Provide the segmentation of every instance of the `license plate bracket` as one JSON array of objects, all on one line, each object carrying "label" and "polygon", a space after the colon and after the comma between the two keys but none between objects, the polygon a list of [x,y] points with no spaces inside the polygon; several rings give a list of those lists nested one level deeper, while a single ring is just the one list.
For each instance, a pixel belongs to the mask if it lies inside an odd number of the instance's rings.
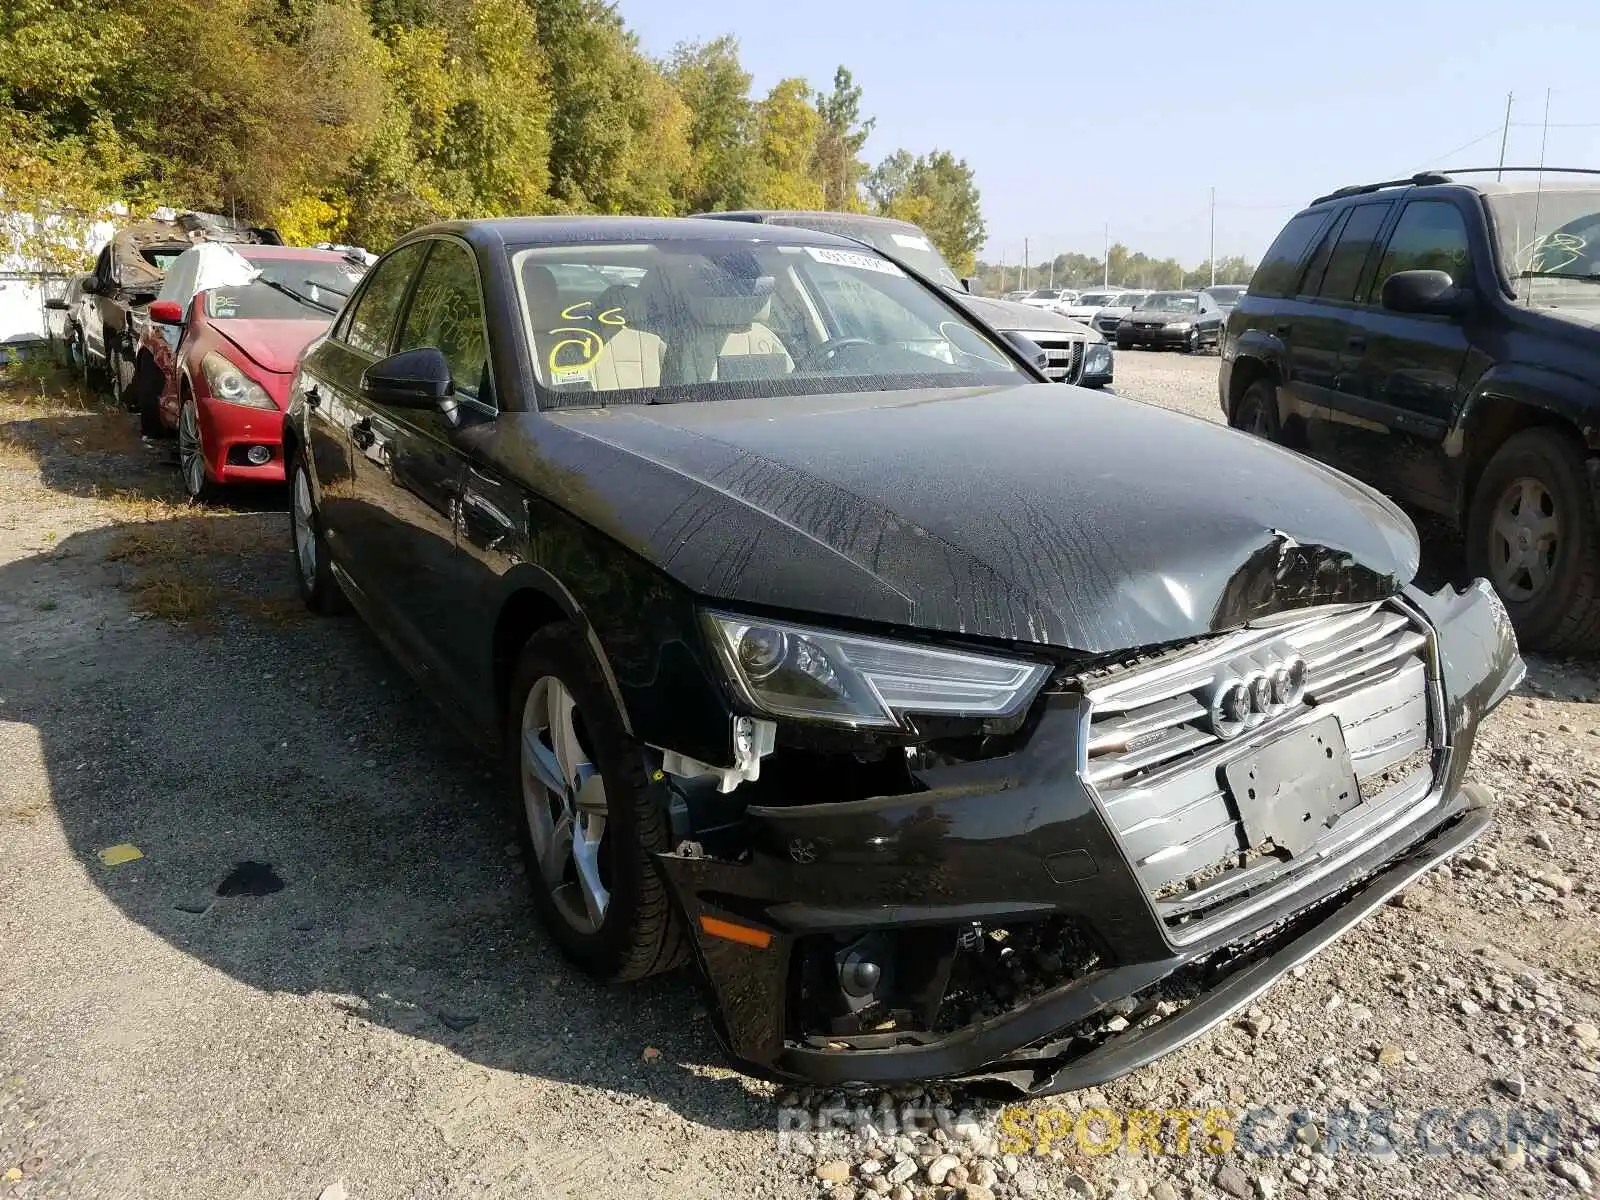
[{"label": "license plate bracket", "polygon": [[1292,857],[1303,854],[1344,816],[1362,802],[1338,716],[1331,714],[1313,723],[1280,737],[1223,767],[1223,773],[1250,846],[1258,846],[1268,839]]}]

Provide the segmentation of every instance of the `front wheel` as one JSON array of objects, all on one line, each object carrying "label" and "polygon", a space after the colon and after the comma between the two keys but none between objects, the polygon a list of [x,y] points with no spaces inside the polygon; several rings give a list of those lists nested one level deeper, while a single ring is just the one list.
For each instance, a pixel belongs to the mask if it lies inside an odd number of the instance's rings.
[{"label": "front wheel", "polygon": [[202,430],[195,401],[192,397],[186,397],[181,405],[177,433],[177,444],[180,472],[185,492],[192,503],[203,504],[215,499],[219,489],[209,476]]},{"label": "front wheel", "polygon": [[1558,429],[1528,429],[1508,439],[1488,463],[1473,492],[1467,523],[1467,558],[1472,573],[1489,578],[1502,598],[1523,645],[1552,653],[1590,653],[1600,649],[1600,540],[1582,448],[1573,437]]},{"label": "front wheel", "polygon": [[1184,348],[1186,353],[1193,355],[1200,353],[1202,345],[1202,340],[1200,332],[1197,328],[1191,328],[1187,336]]},{"label": "front wheel", "polygon": [[636,980],[678,966],[688,955],[680,919],[650,857],[670,848],[670,826],[641,748],[629,739],[600,669],[578,629],[565,623],[543,628],[523,647],[506,704],[508,766],[522,808],[525,858],[534,903],[548,931],[566,955],[594,977],[606,981]]}]

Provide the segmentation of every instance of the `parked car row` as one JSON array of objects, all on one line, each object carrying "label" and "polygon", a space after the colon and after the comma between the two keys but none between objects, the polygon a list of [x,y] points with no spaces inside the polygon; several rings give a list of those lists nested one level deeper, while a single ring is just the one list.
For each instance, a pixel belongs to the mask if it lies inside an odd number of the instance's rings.
[{"label": "parked car row", "polygon": [[[1522,667],[1503,609],[1490,589],[1420,591],[1413,525],[1370,488],[1265,441],[1127,399],[1051,385],[1027,339],[999,335],[950,284],[866,242],[762,213],[718,220],[539,218],[452,222],[413,231],[373,265],[292,375],[282,442],[290,479],[289,552],[305,603],[318,613],[353,606],[467,735],[500,758],[522,824],[532,901],[557,944],[599,979],[634,980],[693,958],[709,983],[718,1035],[735,1061],[761,1074],[835,1087],[954,1077],[1037,1094],[1095,1085],[1195,1038],[1488,827],[1490,797],[1463,779],[1478,722],[1519,680]],[[1185,997],[1170,1019],[1153,1002],[1161,993]],[[1012,971],[1025,960],[1036,987],[1019,992]]]}]

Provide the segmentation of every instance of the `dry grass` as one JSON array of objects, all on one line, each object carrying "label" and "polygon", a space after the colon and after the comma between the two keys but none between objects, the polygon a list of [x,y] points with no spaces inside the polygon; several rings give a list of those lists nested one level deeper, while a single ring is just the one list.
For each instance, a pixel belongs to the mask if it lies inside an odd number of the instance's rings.
[{"label": "dry grass", "polygon": [[215,631],[220,602],[224,596],[222,589],[187,572],[168,569],[139,571],[130,588],[130,603],[134,611],[154,618],[189,627],[197,632],[210,633]]},{"label": "dry grass", "polygon": [[276,543],[264,538],[261,520],[144,499],[125,500],[123,512],[133,518],[117,530],[105,558],[130,568],[127,586],[133,611],[205,632],[213,632],[224,609],[275,627],[285,627],[304,616],[303,607],[293,598],[263,596],[212,581],[218,568],[267,553]]},{"label": "dry grass", "polygon": [[37,470],[39,457],[33,445],[5,424],[0,424],[0,468],[19,470]]}]

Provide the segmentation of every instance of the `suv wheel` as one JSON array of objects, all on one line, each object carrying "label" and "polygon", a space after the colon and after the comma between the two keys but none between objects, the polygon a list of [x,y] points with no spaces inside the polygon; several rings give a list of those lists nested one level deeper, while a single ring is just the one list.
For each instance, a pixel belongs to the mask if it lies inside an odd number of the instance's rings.
[{"label": "suv wheel", "polygon": [[1488,577],[1502,597],[1521,641],[1528,647],[1554,653],[1582,653],[1600,648],[1600,539],[1582,449],[1572,437],[1557,429],[1541,428],[1524,431],[1509,439],[1488,463],[1474,491],[1467,523],[1467,559],[1472,573]]},{"label": "suv wheel", "polygon": [[588,973],[604,981],[634,980],[666,970],[687,959],[687,947],[680,920],[650,857],[670,847],[670,828],[642,750],[628,738],[600,671],[579,630],[565,623],[546,627],[531,638],[520,656],[508,698],[507,760],[523,812],[524,852],[533,900],[547,929],[560,948]]},{"label": "suv wheel", "polygon": [[1279,440],[1280,434],[1276,387],[1270,379],[1262,378],[1250,384],[1236,406],[1229,422],[1233,427],[1256,435],[1271,441]]}]

